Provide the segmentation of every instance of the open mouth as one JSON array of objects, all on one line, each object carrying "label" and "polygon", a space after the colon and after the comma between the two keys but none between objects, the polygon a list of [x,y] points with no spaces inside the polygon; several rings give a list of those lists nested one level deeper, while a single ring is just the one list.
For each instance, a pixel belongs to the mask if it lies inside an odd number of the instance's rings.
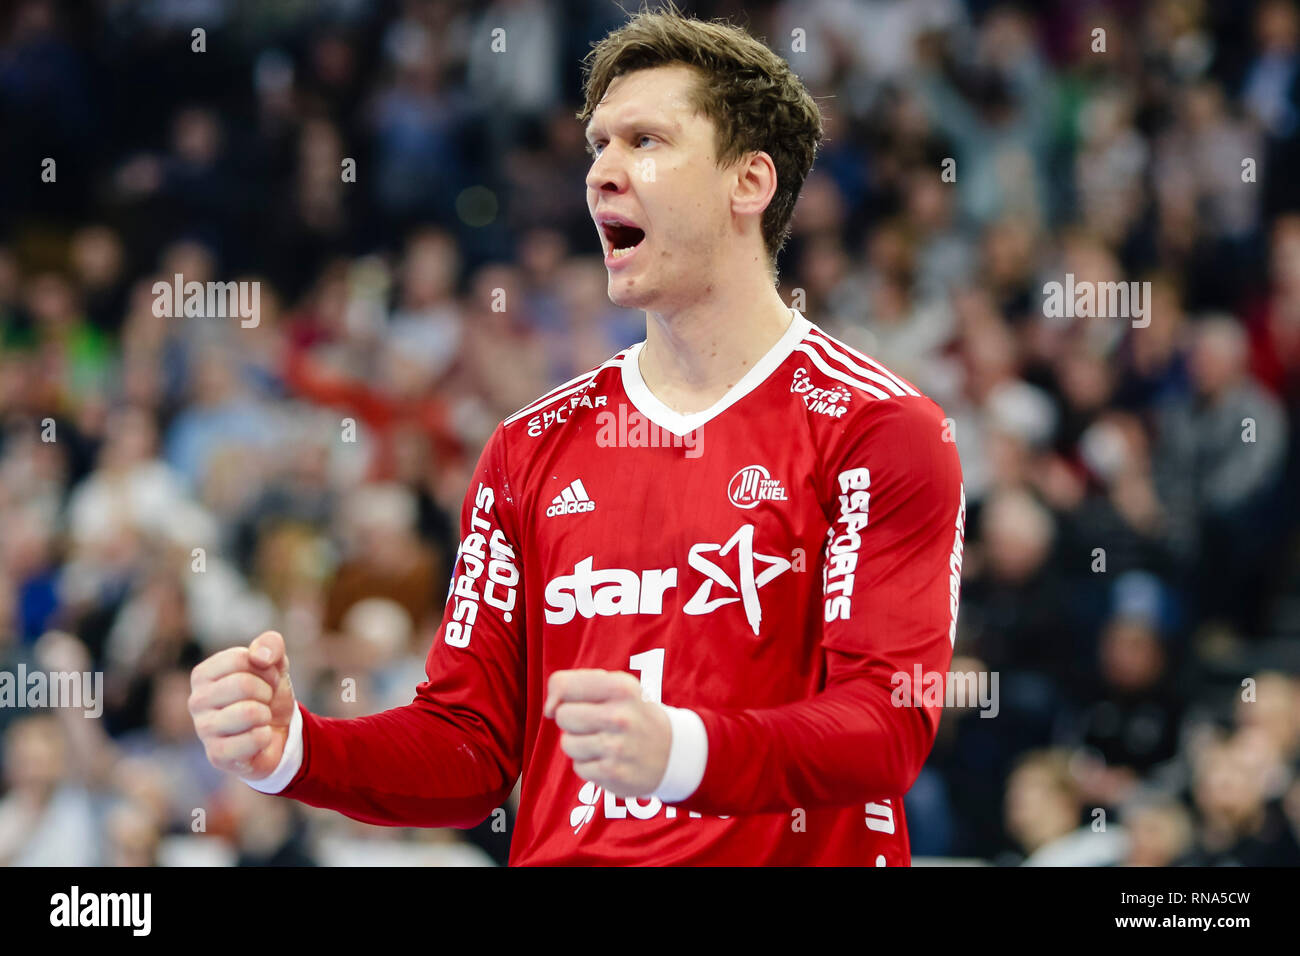
[{"label": "open mouth", "polygon": [[645,231],[637,227],[623,223],[607,221],[601,224],[602,231],[610,244],[610,257],[616,259],[630,254],[645,238]]}]

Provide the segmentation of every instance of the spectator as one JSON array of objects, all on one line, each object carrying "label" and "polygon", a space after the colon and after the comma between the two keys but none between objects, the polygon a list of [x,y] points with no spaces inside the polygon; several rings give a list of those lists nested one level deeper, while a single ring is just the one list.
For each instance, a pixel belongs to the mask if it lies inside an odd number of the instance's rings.
[{"label": "spectator", "polygon": [[1019,863],[1026,866],[1096,866],[1117,864],[1126,849],[1128,837],[1122,828],[1093,812],[1088,823],[1079,825],[1084,808],[1071,778],[1068,757],[1060,751],[1030,752],[1017,766],[1008,782],[1006,807],[1007,827],[1025,857]]}]

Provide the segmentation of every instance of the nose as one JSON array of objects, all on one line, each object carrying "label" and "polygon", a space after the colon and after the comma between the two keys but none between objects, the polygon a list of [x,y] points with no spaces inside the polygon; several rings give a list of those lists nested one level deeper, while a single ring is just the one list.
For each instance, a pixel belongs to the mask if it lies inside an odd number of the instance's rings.
[{"label": "nose", "polygon": [[586,185],[589,191],[619,193],[626,189],[630,180],[625,160],[613,144],[607,144],[592,164],[586,177]]}]

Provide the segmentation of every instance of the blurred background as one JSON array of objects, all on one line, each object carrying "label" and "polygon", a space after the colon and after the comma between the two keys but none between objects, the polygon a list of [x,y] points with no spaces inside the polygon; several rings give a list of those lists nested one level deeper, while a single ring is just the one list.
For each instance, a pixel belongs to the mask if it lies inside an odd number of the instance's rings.
[{"label": "blurred background", "polygon": [[[259,0],[15,0],[0,11],[0,668],[102,671],[104,716],[0,706],[0,864],[17,865],[486,864],[506,861],[513,804],[472,831],[386,830],[256,793],[209,768],[186,709],[191,666],[272,626],[287,635],[298,695],[317,713],[350,717],[410,702],[440,616],[462,497],[479,449],[502,417],[644,336],[643,316],[613,307],[583,188],[588,159],[578,121],[581,56],[627,15],[608,0]],[[1300,864],[1300,12],[1291,0],[994,3],[981,0],[789,0],[684,5],[700,17],[733,17],[788,58],[823,108],[827,136],[781,259],[781,294],[814,321],[917,383],[952,417],[970,510],[954,667],[998,674],[998,716],[952,708],[906,806],[915,858],[1014,865]],[[1070,272],[1079,280],[1150,282],[1150,321],[1046,318],[1042,287]],[[259,281],[260,321],[154,316],[152,284],[179,273],[188,281]],[[493,29],[505,29],[506,52],[491,52]]]}]

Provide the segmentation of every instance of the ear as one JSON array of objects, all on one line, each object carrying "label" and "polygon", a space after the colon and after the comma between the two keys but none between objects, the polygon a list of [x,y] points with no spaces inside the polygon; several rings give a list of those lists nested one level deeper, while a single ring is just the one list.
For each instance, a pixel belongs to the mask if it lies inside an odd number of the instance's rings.
[{"label": "ear", "polygon": [[771,157],[765,151],[757,151],[739,160],[735,168],[736,180],[732,190],[731,207],[734,214],[741,215],[761,215],[773,198],[777,185],[777,173]]}]

